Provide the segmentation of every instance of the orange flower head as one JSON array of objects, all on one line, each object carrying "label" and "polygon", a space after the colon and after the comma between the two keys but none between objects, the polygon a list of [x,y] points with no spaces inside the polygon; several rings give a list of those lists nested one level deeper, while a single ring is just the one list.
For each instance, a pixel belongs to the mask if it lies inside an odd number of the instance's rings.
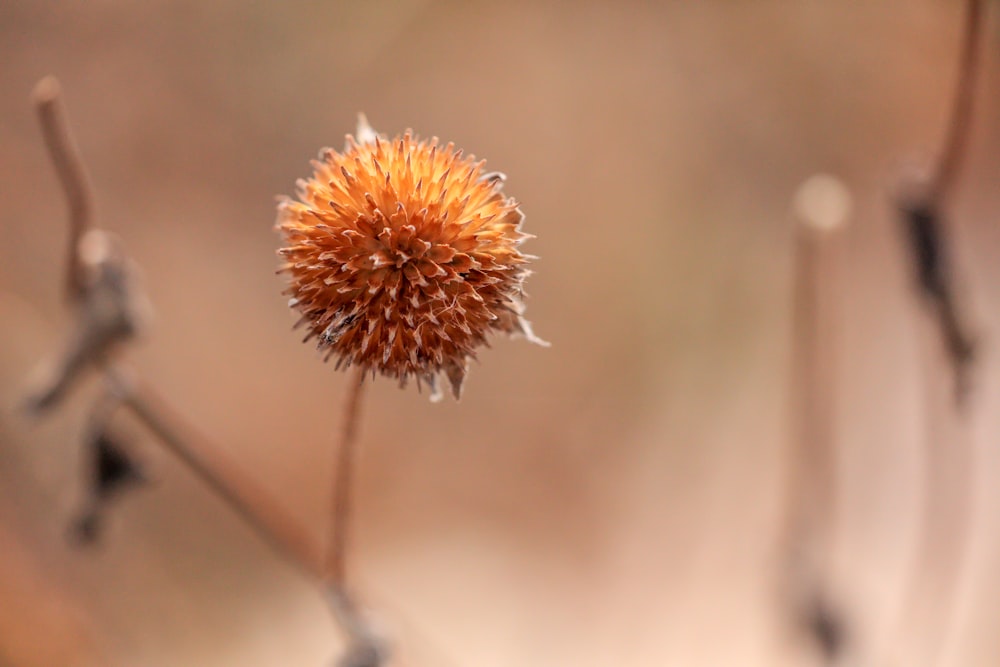
[{"label": "orange flower head", "polygon": [[298,181],[298,200],[282,199],[276,223],[287,245],[278,252],[285,260],[279,270],[289,276],[289,305],[302,313],[298,325],[309,327],[305,340],[316,339],[318,348],[337,360],[337,367],[355,365],[397,379],[403,386],[411,376],[430,385],[433,399],[440,397],[438,377],[445,376],[458,399],[470,360],[493,332],[522,336],[541,345],[523,316],[523,281],[530,272],[525,266],[530,258],[518,250],[528,235],[521,232],[523,215],[516,201],[502,194],[503,174],[482,172],[483,163],[435,139],[419,140],[408,132],[391,140],[375,133],[361,116],[356,139],[348,134],[345,151],[323,150],[310,178]]}]

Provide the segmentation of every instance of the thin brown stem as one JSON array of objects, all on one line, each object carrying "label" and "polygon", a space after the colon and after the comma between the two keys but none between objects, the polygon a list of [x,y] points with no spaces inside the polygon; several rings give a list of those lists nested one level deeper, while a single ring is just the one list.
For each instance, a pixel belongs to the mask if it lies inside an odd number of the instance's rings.
[{"label": "thin brown stem", "polygon": [[812,522],[820,533],[826,531],[831,524],[833,483],[832,421],[834,370],[830,337],[835,323],[828,310],[827,293],[833,287],[830,272],[833,268],[831,237],[806,225],[798,227],[794,316],[794,354],[793,383],[796,388],[795,437],[798,443],[799,498],[804,501],[799,510],[812,515]]},{"label": "thin brown stem", "polygon": [[308,534],[270,495],[220,450],[202,439],[192,437],[190,427],[179,428],[180,419],[166,408],[163,402],[149,387],[124,379],[113,370],[108,370],[104,376],[120,396],[122,403],[159,438],[161,442],[264,539],[309,575],[319,577],[321,573],[319,550]]},{"label": "thin brown stem", "polygon": [[344,418],[335,456],[334,486],[332,490],[331,531],[324,572],[327,580],[335,587],[343,589],[346,583],[346,555],[350,520],[355,457],[357,446],[358,425],[364,384],[365,368],[357,367],[352,374],[346,398]]},{"label": "thin brown stem", "polygon": [[797,193],[794,256],[793,334],[791,434],[786,512],[782,546],[785,550],[789,601],[795,624],[806,632],[819,650],[825,665],[834,662],[843,651],[845,625],[830,600],[830,553],[832,549],[836,507],[836,459],[833,416],[836,386],[837,291],[841,282],[838,267],[837,237],[842,230],[849,207],[850,195],[833,177],[818,175],[805,182]]},{"label": "thin brown stem", "polygon": [[[921,323],[923,379],[925,399],[920,411],[925,418],[916,543],[903,589],[899,614],[889,650],[915,652],[906,664],[938,664],[955,619],[963,568],[967,568],[972,544],[972,520],[975,513],[975,453],[963,414],[953,408],[964,407],[975,350],[974,338],[961,317],[947,251],[948,229],[943,213],[968,149],[981,48],[982,18],[985,6],[984,0],[967,0],[959,61],[959,71],[949,123],[938,162],[927,188],[910,201],[903,201],[900,209],[909,233],[912,256],[921,294],[928,300],[935,325],[929,320]],[[935,333],[943,339],[952,373],[954,405],[949,405],[945,367],[934,350]]]},{"label": "thin brown stem", "polygon": [[953,366],[956,402],[962,403],[970,388],[970,376],[976,351],[976,340],[962,314],[954,281],[949,249],[950,229],[945,214],[947,199],[952,193],[969,144],[976,78],[980,58],[984,0],[967,0],[962,40],[960,50],[958,79],[954,94],[952,110],[941,151],[929,181],[915,184],[898,202],[899,211],[907,234],[919,289],[934,309],[940,332]]},{"label": "thin brown stem", "polygon": [[973,106],[976,88],[975,84],[980,57],[981,28],[984,0],[967,0],[959,65],[959,75],[946,137],[939,159],[932,187],[932,199],[940,204],[948,195],[955,182],[969,142]]},{"label": "thin brown stem", "polygon": [[54,77],[49,76],[42,79],[34,88],[33,99],[43,132],[44,139],[66,197],[69,209],[69,241],[67,257],[67,295],[73,299],[79,298],[83,290],[82,267],[79,252],[79,243],[83,235],[93,224],[93,194],[79,150],[68,125],[58,80]]}]

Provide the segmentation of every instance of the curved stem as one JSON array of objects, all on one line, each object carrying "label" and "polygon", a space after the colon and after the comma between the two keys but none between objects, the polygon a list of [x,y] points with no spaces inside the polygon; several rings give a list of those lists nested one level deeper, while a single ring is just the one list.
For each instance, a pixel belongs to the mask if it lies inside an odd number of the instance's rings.
[{"label": "curved stem", "polygon": [[33,98],[42,129],[45,142],[56,170],[68,203],[70,228],[67,262],[68,271],[66,288],[68,296],[74,299],[79,297],[83,290],[83,280],[79,249],[79,242],[84,233],[92,226],[93,210],[93,195],[80,153],[66,120],[66,112],[62,103],[60,85],[55,77],[49,76],[42,79],[34,89]]},{"label": "curved stem", "polygon": [[[963,414],[945,402],[941,371],[930,341],[922,341],[925,416],[920,506],[915,549],[904,586],[896,623],[893,650],[901,650],[919,642],[927,664],[936,664],[954,625],[960,584],[968,568],[973,536],[972,523],[976,512],[975,453]],[[981,48],[982,18],[985,7],[983,0],[967,0],[959,64],[959,71],[948,128],[933,178],[923,198],[901,208],[909,231],[919,286],[933,306],[939,335],[943,337],[954,377],[954,396],[960,409],[968,390],[968,372],[974,357],[974,340],[961,319],[946,255],[947,230],[941,213],[954,186],[969,143],[975,87]],[[933,340],[928,324],[926,338]]]},{"label": "curved stem", "polygon": [[981,20],[984,4],[982,0],[967,0],[959,67],[959,75],[949,125],[934,180],[931,197],[939,203],[947,196],[955,181],[968,144],[971,126],[972,111],[976,88],[975,83],[980,57]]}]

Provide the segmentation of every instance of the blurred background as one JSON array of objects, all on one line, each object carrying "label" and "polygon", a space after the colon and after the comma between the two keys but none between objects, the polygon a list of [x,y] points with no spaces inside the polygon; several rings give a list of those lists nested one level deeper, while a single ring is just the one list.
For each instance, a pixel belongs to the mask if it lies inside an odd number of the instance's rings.
[{"label": "blurred background", "polygon": [[[426,666],[818,665],[787,625],[776,583],[791,441],[792,196],[807,177],[825,171],[842,179],[854,197],[842,274],[841,355],[835,405],[842,508],[838,520],[839,593],[861,659],[888,641],[905,601],[920,519],[924,427],[921,318],[889,196],[906,161],[932,157],[942,140],[954,83],[963,4],[955,0],[626,2],[49,2],[11,1],[0,8],[0,665],[327,665],[342,642],[316,592],[135,423],[120,425],[152,471],[154,484],[116,504],[100,548],[74,551],[64,537],[84,493],[80,438],[98,384],[91,378],[52,416],[34,421],[18,409],[34,367],[61,347],[70,318],[63,298],[66,208],[28,99],[36,80],[49,73],[60,77],[72,124],[95,186],[100,223],[120,235],[142,270],[156,319],[127,361],[199,430],[233,456],[318,535],[325,530],[333,455],[347,379],[298,341],[276,268],[275,195],[291,193],[321,146],[339,147],[362,110],[380,132],[436,135],[488,160],[526,211],[527,251],[541,256],[528,283],[528,316],[551,349],[500,339],[473,369],[461,403],[430,404],[425,395],[378,380],[365,403],[350,569],[359,596],[397,646],[399,664]],[[1000,314],[1000,108],[996,3],[989,3],[973,138],[951,212],[963,296],[984,345],[965,431],[975,452],[973,534],[951,617],[943,665],[996,665],[1000,659],[1000,495],[999,365],[992,345]],[[931,558],[924,579],[945,576]]]}]

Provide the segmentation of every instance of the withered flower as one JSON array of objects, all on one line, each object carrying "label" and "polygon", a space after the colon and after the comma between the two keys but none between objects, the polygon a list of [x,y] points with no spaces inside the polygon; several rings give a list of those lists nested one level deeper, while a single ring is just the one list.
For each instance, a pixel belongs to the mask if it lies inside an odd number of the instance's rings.
[{"label": "withered flower", "polygon": [[406,382],[411,376],[430,385],[433,397],[439,397],[437,376],[444,375],[458,399],[470,360],[493,332],[522,336],[541,345],[524,316],[522,283],[530,272],[525,266],[530,258],[518,250],[528,235],[521,232],[523,215],[516,201],[502,194],[503,174],[482,172],[483,162],[435,139],[421,141],[408,132],[391,140],[375,133],[361,116],[356,137],[348,136],[344,152],[323,149],[310,179],[298,181],[298,200],[282,199],[276,223],[287,244],[278,253],[286,260],[279,270],[289,275],[289,304],[302,313],[298,324],[309,327],[305,340],[315,339],[327,358],[336,357],[337,367],[355,365]]}]

